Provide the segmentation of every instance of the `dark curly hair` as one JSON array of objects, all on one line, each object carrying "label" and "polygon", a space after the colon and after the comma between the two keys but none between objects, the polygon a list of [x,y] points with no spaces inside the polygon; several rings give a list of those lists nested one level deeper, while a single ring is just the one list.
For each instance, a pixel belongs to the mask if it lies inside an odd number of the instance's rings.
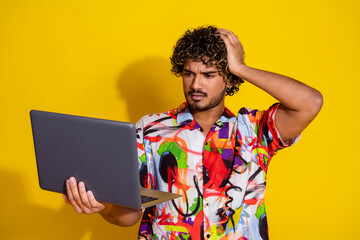
[{"label": "dark curly hair", "polygon": [[225,82],[230,83],[231,87],[226,89],[226,95],[232,96],[239,90],[239,86],[245,82],[239,77],[230,73],[227,61],[227,53],[226,46],[224,42],[217,33],[217,28],[213,26],[209,26],[205,27],[200,27],[192,30],[187,30],[183,36],[179,39],[174,47],[173,55],[170,58],[172,65],[171,71],[177,76],[182,76],[184,64],[189,59],[196,61],[200,61],[209,66],[216,65],[220,75],[224,77]]}]

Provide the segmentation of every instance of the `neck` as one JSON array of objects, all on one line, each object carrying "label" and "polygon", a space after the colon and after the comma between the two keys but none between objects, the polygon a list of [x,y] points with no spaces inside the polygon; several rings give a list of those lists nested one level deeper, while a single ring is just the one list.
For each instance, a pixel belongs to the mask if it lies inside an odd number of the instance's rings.
[{"label": "neck", "polygon": [[196,121],[201,127],[206,135],[208,134],[211,128],[218,119],[219,119],[223,112],[225,108],[224,102],[221,102],[223,103],[215,107],[207,110],[202,111],[200,110],[192,110],[190,107],[190,110],[193,116]]}]

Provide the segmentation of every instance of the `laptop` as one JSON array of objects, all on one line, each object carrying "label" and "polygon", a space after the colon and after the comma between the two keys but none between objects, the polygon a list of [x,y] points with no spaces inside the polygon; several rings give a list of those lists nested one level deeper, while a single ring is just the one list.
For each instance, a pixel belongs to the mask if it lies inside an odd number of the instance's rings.
[{"label": "laptop", "polygon": [[[78,181],[84,181],[87,190],[92,190],[97,200],[135,209],[145,208],[180,197],[181,195],[164,192],[140,187],[137,150],[136,129],[132,123],[115,121],[56,113],[35,110],[31,110],[30,113],[39,182],[40,187],[45,190],[61,193],[66,193],[65,180],[72,176]],[[142,203],[141,199],[145,199],[146,202]]]}]

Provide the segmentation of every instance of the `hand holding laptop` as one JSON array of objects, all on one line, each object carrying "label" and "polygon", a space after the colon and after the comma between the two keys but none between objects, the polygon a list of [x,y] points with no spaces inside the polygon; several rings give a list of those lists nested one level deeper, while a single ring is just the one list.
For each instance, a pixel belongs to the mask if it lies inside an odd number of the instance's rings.
[{"label": "hand holding laptop", "polygon": [[85,185],[84,182],[80,182],[77,184],[76,180],[74,177],[70,177],[70,178],[66,180],[66,183],[67,195],[62,195],[64,196],[65,202],[73,206],[75,211],[78,213],[87,213],[85,214],[97,213],[101,211],[105,208],[105,205],[95,199],[94,194],[90,191],[86,191]]},{"label": "hand holding laptop", "polygon": [[[119,225],[126,226],[137,223],[142,213],[141,209],[152,206],[181,197],[182,195],[149,189],[140,188],[136,129],[134,125],[130,123],[100,119],[41,111],[31,110],[30,114],[31,120],[40,187],[45,190],[68,194],[64,198],[66,202],[72,205],[77,213],[100,213],[107,221]],[[77,183],[75,177],[82,182]]]},{"label": "hand holding laptop", "polygon": [[84,183],[82,182],[77,183],[76,179],[74,177],[70,177],[66,182],[67,195],[63,195],[64,200],[67,204],[72,205],[75,211],[80,214],[84,213],[87,214],[98,213],[102,215],[104,219],[114,224],[121,226],[130,226],[136,224],[139,220],[143,211],[124,207],[108,203],[100,202],[96,200],[92,191],[87,191]]}]

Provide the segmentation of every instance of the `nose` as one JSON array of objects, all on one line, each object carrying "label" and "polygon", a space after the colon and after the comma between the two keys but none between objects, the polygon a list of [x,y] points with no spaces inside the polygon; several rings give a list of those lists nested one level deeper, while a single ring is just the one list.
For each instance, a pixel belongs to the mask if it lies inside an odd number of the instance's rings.
[{"label": "nose", "polygon": [[193,79],[190,86],[193,89],[201,89],[202,87],[202,78],[200,74],[197,74]]}]

